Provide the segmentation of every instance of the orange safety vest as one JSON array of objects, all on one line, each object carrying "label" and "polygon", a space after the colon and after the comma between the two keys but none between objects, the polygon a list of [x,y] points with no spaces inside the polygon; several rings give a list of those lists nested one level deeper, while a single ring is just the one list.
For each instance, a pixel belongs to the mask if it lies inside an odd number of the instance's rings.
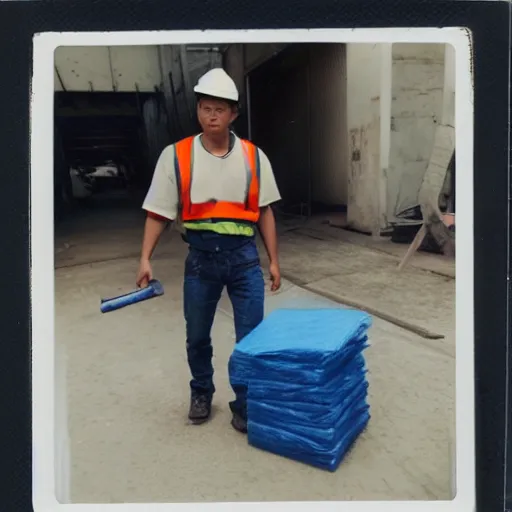
[{"label": "orange safety vest", "polygon": [[191,188],[193,169],[193,144],[195,137],[193,136],[184,139],[175,144],[175,169],[180,201],[180,213],[182,222],[219,221],[233,221],[255,223],[259,220],[259,177],[260,171],[258,148],[249,141],[240,139],[243,151],[248,183],[245,202],[241,203],[222,201],[213,201],[195,204],[191,200]]}]

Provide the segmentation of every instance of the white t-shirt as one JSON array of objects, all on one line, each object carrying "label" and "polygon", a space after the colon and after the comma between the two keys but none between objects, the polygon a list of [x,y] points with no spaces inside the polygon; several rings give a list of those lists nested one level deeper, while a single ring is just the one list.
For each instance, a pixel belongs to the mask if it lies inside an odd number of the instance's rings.
[{"label": "white t-shirt", "polygon": [[[193,161],[190,192],[192,203],[198,204],[215,200],[219,201],[244,202],[248,178],[240,139],[234,135],[234,142],[228,154],[222,157],[214,156],[204,148],[200,136],[196,136],[193,142]],[[170,145],[163,150],[157,163],[151,185],[143,204],[143,209],[174,221],[178,215],[179,201],[179,193],[176,181],[174,154],[174,145]],[[281,198],[268,157],[258,147],[260,163],[260,180],[259,203],[260,207],[264,207],[280,200]]]}]

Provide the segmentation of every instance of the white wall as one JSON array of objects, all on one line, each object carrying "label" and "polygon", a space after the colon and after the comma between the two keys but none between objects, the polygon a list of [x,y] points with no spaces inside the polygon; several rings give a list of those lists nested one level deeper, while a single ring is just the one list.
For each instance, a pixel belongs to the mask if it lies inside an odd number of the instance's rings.
[{"label": "white wall", "polygon": [[[347,50],[347,114],[348,120],[350,169],[348,183],[348,222],[351,227],[363,231],[377,234],[394,220],[395,211],[416,205],[419,190],[433,150],[435,130],[440,124],[453,124],[455,84],[453,48],[437,44],[396,44],[390,45],[350,44]],[[446,62],[448,71],[445,75],[445,52],[451,62]]]},{"label": "white wall", "polygon": [[[67,91],[106,91],[135,92],[137,87],[142,92],[153,92],[155,87],[162,83],[157,46],[113,46],[111,47],[58,47],[55,52],[55,65]],[[63,89],[55,70],[54,77],[55,91],[62,91]]]},{"label": "white wall", "polygon": [[386,145],[381,153],[381,140],[387,140],[388,123],[385,115],[389,110],[389,88],[382,89],[389,77],[389,45],[383,44],[360,43],[347,45],[347,114],[348,136],[348,183],[347,220],[350,227],[364,232],[375,233],[380,231],[383,206],[381,188],[383,181],[383,168],[382,163],[386,161]]},{"label": "white wall", "polygon": [[[346,143],[317,158],[314,167],[323,171],[312,178],[314,199],[329,203],[347,203],[347,221],[352,228],[377,235],[393,220],[396,209],[411,206],[416,202],[419,188],[433,149],[435,127],[440,124],[453,124],[455,84],[453,48],[430,44],[365,44],[346,44],[346,63],[344,68],[334,57],[313,63],[311,89],[322,90],[317,83],[322,76],[325,94],[318,98],[318,107],[312,118],[312,137],[316,139],[322,134],[344,134]],[[242,84],[242,76],[280,50],[279,45],[252,44],[242,47],[235,45],[227,50],[226,68],[238,84]],[[336,102],[336,76],[340,77],[338,90],[343,91],[343,81],[346,85],[346,109],[341,108]],[[336,123],[344,109],[346,113],[346,123]],[[322,120],[315,119],[315,114],[320,112]],[[445,59],[449,69],[445,75]]]},{"label": "white wall", "polygon": [[405,44],[392,44],[392,83],[391,128],[389,167],[387,173],[387,220],[393,221],[396,213],[417,204],[419,190],[432,153],[436,127],[443,122],[444,59],[445,47],[439,44]]}]

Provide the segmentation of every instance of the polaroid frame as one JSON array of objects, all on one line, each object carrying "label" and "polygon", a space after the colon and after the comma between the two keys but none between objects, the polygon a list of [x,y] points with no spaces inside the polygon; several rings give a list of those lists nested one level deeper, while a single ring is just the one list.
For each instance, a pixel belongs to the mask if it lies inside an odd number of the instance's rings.
[{"label": "polaroid frame", "polygon": [[55,496],[55,471],[47,470],[55,464],[55,429],[54,277],[53,150],[54,86],[54,50],[61,46],[167,45],[171,44],[303,42],[358,43],[450,43],[456,51],[456,72],[455,123],[457,155],[457,225],[456,253],[456,468],[457,494],[453,501],[294,502],[263,505],[266,509],[303,511],[334,512],[341,504],[346,512],[367,511],[435,510],[440,512],[460,510],[473,511],[475,507],[475,433],[472,419],[475,413],[474,394],[474,339],[473,324],[463,319],[474,315],[473,243],[473,87],[471,37],[467,28],[421,28],[282,30],[228,30],[196,31],[41,33],[35,35],[31,109],[31,255],[32,277],[32,375],[33,503],[35,512],[116,511],[122,512],[205,511],[218,512],[231,509],[254,510],[262,505],[257,503],[239,503],[232,505],[221,503],[161,504],[59,504]]}]

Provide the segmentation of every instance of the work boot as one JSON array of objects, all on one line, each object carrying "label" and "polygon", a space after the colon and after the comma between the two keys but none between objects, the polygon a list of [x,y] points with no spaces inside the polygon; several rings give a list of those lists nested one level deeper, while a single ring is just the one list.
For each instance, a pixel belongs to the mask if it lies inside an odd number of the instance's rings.
[{"label": "work boot", "polygon": [[247,432],[247,421],[237,414],[233,413],[231,424],[234,429],[241,433],[246,434]]},{"label": "work boot", "polygon": [[211,412],[211,398],[206,395],[199,394],[197,395],[193,395],[191,398],[189,413],[189,419],[192,423],[197,424],[201,424],[205,422],[209,419]]}]

